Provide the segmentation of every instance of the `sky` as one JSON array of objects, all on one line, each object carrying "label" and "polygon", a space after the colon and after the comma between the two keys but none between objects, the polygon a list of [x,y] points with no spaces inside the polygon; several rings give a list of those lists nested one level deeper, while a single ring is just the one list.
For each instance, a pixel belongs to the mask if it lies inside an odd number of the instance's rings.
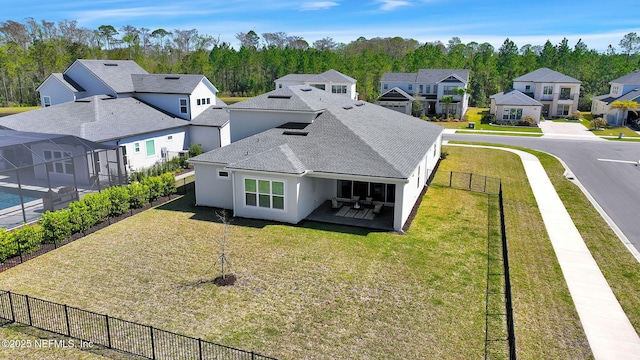
[{"label": "sky", "polygon": [[633,32],[640,33],[640,19],[636,0],[620,0],[610,3],[600,0],[564,0],[497,0],[472,1],[466,0],[337,0],[320,1],[298,0],[169,0],[27,0],[0,0],[0,23],[9,20],[23,22],[27,18],[50,21],[77,20],[79,26],[94,30],[103,25],[111,25],[118,29],[125,25],[154,30],[162,27],[168,31],[197,29],[199,34],[207,34],[238,47],[237,33],[253,30],[257,33],[281,32],[302,37],[311,45],[315,40],[328,37],[339,43],[348,43],[361,37],[395,37],[412,38],[422,43],[436,41],[446,43],[454,36],[465,42],[491,43],[497,50],[508,37],[519,47],[526,45],[543,45],[548,40],[556,46],[565,36],[572,47],[580,39],[591,49],[603,51],[610,45],[620,50],[619,43],[624,35]]}]

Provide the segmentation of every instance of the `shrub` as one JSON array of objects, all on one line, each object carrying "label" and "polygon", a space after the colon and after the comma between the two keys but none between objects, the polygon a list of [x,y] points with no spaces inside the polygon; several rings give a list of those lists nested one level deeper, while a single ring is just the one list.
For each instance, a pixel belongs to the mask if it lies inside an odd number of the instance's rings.
[{"label": "shrub", "polygon": [[167,196],[176,192],[176,187],[175,176],[171,173],[165,173],[160,176],[160,180],[162,181],[163,196]]},{"label": "shrub", "polygon": [[86,194],[81,201],[85,202],[89,209],[94,221],[94,225],[101,222],[106,220],[108,218],[110,210],[110,202],[109,198],[106,194],[102,193]]},{"label": "shrub", "polygon": [[598,117],[590,121],[590,125],[591,129],[596,129],[603,128],[607,126],[607,122],[602,117]]},{"label": "shrub", "polygon": [[487,121],[487,122],[491,123],[495,122],[496,118],[495,115],[491,114],[487,114],[483,117],[483,121]]},{"label": "shrub", "polygon": [[580,120],[580,114],[579,112],[575,112],[567,117],[567,120],[578,121]]},{"label": "shrub", "polygon": [[42,226],[43,240],[44,243],[54,243],[63,240],[71,235],[72,231],[72,225],[69,220],[70,220],[69,215],[70,211],[65,209],[54,211],[55,212],[48,211],[44,213],[38,222]]},{"label": "shrub", "polygon": [[524,126],[533,126],[537,125],[536,121],[533,117],[529,115],[526,115],[522,117],[521,122],[522,122]]},{"label": "shrub", "polygon": [[85,201],[75,201],[69,205],[69,221],[71,225],[71,232],[74,233],[86,231],[88,229],[96,223],[95,218],[91,212],[91,210]]},{"label": "shrub", "polygon": [[8,259],[18,254],[17,244],[14,237],[12,233],[5,229],[0,229],[0,261],[4,262]]},{"label": "shrub", "polygon": [[202,154],[202,145],[198,144],[192,144],[189,148],[189,157],[194,157],[199,155]]},{"label": "shrub", "polygon": [[42,227],[36,223],[35,225],[25,226],[14,231],[13,234],[15,241],[19,247],[21,254],[28,254],[34,252],[38,250],[39,246],[43,239]]},{"label": "shrub", "polygon": [[109,215],[114,217],[122,215],[130,209],[130,200],[131,196],[129,192],[126,187],[120,186],[114,186],[104,190],[102,193],[109,198],[110,203],[109,210]]},{"label": "shrub", "polygon": [[154,201],[160,197],[163,196],[164,190],[163,182],[160,176],[153,176],[145,178],[140,182],[147,187],[149,193],[148,198],[149,201]]},{"label": "shrub", "polygon": [[148,203],[149,199],[149,188],[141,183],[132,183],[126,188],[129,192],[130,196],[130,207],[135,209],[136,208],[142,208]]}]

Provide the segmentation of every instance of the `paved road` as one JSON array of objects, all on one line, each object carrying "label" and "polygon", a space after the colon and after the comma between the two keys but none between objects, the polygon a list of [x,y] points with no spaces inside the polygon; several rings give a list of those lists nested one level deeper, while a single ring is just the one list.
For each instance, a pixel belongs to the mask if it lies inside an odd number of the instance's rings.
[{"label": "paved road", "polygon": [[[526,137],[465,134],[444,134],[444,140],[451,140],[468,141],[512,145],[535,149],[550,153],[562,159],[568,166],[577,178],[620,229],[636,249],[640,250],[640,167],[629,162],[637,163],[640,158],[640,143],[612,141],[592,141],[584,139],[533,138]],[[598,159],[615,160],[613,161],[602,161]]]}]

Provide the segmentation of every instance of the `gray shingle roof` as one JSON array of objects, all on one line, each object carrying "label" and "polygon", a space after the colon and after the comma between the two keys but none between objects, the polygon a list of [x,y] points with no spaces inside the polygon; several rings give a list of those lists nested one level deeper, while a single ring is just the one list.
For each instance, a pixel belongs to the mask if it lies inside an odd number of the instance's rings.
[{"label": "gray shingle roof", "polygon": [[91,60],[79,59],[75,61],[86,68],[105,83],[117,93],[129,93],[134,91],[134,90],[131,74],[148,74],[148,72],[139,66],[135,61],[129,60]]},{"label": "gray shingle roof", "polygon": [[[341,95],[337,99],[334,94],[308,86],[300,85],[281,88],[229,106],[230,109],[247,109],[280,110],[314,112],[320,111],[332,106],[340,106],[353,105],[354,101]],[[313,94],[313,96],[300,96],[300,93]]]},{"label": "gray shingle roof", "polygon": [[194,125],[216,127],[221,127],[228,123],[230,118],[228,110],[226,104],[223,103],[211,106],[202,113],[195,118],[190,121],[190,124]]},{"label": "gray shingle roof", "polygon": [[581,83],[581,81],[563,74],[559,72],[546,68],[541,68],[534,71],[521,76],[513,80],[515,82],[544,82],[567,83]]},{"label": "gray shingle roof", "polygon": [[68,76],[64,74],[60,73],[53,73],[51,76],[55,77],[57,79],[70,90],[75,93],[81,92],[85,92],[85,89],[83,88]]},{"label": "gray shingle roof", "polygon": [[542,106],[542,104],[536,100],[517,90],[510,90],[504,92],[498,93],[491,96],[491,98],[495,99],[495,105],[508,105],[531,106]]},{"label": "gray shingle roof", "polygon": [[[325,104],[325,110],[313,122],[302,129],[288,130],[281,127],[271,129],[206,153],[192,159],[195,162],[224,164],[231,168],[236,168],[299,174],[305,171],[401,179],[407,179],[412,173],[441,133],[443,128],[437,125],[368,103],[356,102],[346,99],[351,104],[346,109],[344,101],[345,97],[320,91],[302,91],[300,85],[290,88],[292,97],[280,103],[285,111],[289,109],[285,102],[298,103],[320,102],[319,98],[328,99],[330,104]],[[280,89],[267,94],[278,93]]]},{"label": "gray shingle roof", "polygon": [[73,135],[96,142],[101,142],[189,125],[186,120],[180,119],[154,108],[133,98],[114,98],[104,95],[85,98],[72,102],[68,102],[44,108],[0,118],[0,125],[13,130],[28,131]]},{"label": "gray shingle roof", "polygon": [[307,82],[318,82],[322,83],[331,82],[338,82],[343,83],[345,82],[354,83],[358,82],[354,79],[335,70],[331,69],[320,74],[289,74],[275,80],[278,81]]},{"label": "gray shingle roof", "polygon": [[197,85],[202,81],[207,79],[202,75],[168,74],[131,74],[134,90],[137,93],[155,93],[178,94],[191,94]]},{"label": "gray shingle roof", "polygon": [[401,96],[403,97],[409,101],[413,101],[415,98],[407,93],[403,90],[397,87],[392,88],[380,95],[379,100],[383,100],[381,101],[388,100],[395,101],[399,100],[395,97],[391,95],[395,93],[402,95]]},{"label": "gray shingle roof", "polygon": [[441,82],[451,76],[455,76],[465,83],[469,83],[469,77],[470,71],[467,69],[421,69],[416,73],[384,73],[381,79],[382,82],[416,83],[420,83],[433,84]]},{"label": "gray shingle roof", "polygon": [[624,94],[616,99],[615,100],[625,101],[626,100],[637,100],[640,96],[640,88],[636,88]]},{"label": "gray shingle roof", "polygon": [[611,81],[610,83],[616,83],[624,85],[639,85],[640,87],[640,70],[636,70],[632,72],[621,77]]}]

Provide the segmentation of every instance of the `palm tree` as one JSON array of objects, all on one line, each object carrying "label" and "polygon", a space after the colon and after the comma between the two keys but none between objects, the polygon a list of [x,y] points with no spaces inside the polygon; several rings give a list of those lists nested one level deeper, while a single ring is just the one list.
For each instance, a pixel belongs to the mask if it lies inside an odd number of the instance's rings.
[{"label": "palm tree", "polygon": [[626,126],[626,124],[625,113],[629,113],[627,112],[630,111],[637,115],[639,113],[634,109],[636,109],[640,108],[640,104],[638,102],[631,100],[617,100],[612,103],[612,104],[610,108],[613,109],[617,109],[621,110],[622,114],[623,121],[622,126]]},{"label": "palm tree", "polygon": [[453,96],[449,96],[442,96],[440,99],[440,103],[443,104],[444,104],[447,119],[449,116],[449,103],[450,105],[453,101]]}]

